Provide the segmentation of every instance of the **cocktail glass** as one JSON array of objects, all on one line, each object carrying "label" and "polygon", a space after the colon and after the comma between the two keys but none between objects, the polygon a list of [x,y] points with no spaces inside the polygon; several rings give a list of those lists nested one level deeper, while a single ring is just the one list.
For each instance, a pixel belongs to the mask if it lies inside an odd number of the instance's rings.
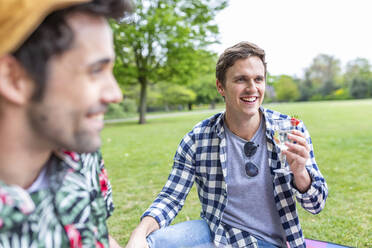
[{"label": "cocktail glass", "polygon": [[280,119],[282,120],[274,120],[273,131],[274,129],[274,141],[276,145],[279,150],[279,158],[281,165],[281,170],[285,170],[286,172],[290,172],[290,169],[288,164],[286,161],[286,157],[283,153],[283,151],[287,150],[288,148],[285,143],[286,142],[291,142],[288,137],[288,134],[292,132],[291,131],[295,129],[290,120],[286,120]]}]

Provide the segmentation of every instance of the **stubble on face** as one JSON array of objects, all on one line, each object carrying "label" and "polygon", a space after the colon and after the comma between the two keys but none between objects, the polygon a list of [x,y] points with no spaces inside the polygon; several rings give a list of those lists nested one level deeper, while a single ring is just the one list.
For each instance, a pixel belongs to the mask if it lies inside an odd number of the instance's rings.
[{"label": "stubble on face", "polygon": [[[63,106],[57,107],[48,107],[41,104],[37,106],[32,107],[28,112],[29,119],[31,127],[38,136],[39,142],[34,143],[40,146],[40,148],[56,150],[63,149],[69,150],[81,153],[86,152],[95,152],[101,145],[101,140],[98,134],[94,134],[89,130],[82,128],[80,124],[81,120],[81,113],[77,111],[73,111],[67,112],[63,110]],[[66,125],[59,121],[62,115],[69,123]]]},{"label": "stubble on face", "polygon": [[[107,108],[107,102],[102,101],[102,92],[107,81],[112,79],[112,64],[114,56],[112,44],[112,33],[104,18],[77,13],[68,17],[67,21],[74,32],[75,38],[72,48],[61,55],[52,58],[49,64],[49,73],[44,96],[40,101],[30,103],[27,113],[30,125],[39,139],[38,145],[50,148],[54,150],[61,149],[70,150],[78,152],[95,152],[101,145],[100,132],[103,126],[103,114]],[[94,66],[94,71],[90,67]]]}]

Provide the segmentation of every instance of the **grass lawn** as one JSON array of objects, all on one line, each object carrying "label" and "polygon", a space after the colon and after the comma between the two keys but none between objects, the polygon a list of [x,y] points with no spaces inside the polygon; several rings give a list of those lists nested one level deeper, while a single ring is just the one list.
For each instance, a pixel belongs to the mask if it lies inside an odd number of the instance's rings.
[{"label": "grass lawn", "polygon": [[[289,114],[296,114],[304,121],[312,136],[317,162],[328,184],[329,194],[325,208],[319,215],[312,215],[299,208],[301,222],[305,236],[309,238],[329,241],[355,247],[372,247],[372,100],[361,100],[359,101],[338,101],[303,103],[267,104],[266,107]],[[135,122],[107,125],[103,133],[103,153],[110,180],[114,191],[114,201],[116,208],[114,214],[109,220],[109,227],[111,235],[118,240],[121,245],[125,246],[132,231],[138,223],[141,215],[152,202],[165,183],[172,165],[173,156],[182,137],[198,122],[210,116],[212,114],[196,114],[187,116],[171,117],[150,120],[147,125],[139,125]],[[182,210],[173,223],[199,218],[200,206],[194,186]]]}]

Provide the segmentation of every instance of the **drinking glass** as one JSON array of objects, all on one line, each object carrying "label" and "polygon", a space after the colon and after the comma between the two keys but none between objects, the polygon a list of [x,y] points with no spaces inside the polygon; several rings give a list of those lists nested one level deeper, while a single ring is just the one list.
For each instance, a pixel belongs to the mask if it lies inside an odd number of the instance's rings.
[{"label": "drinking glass", "polygon": [[276,145],[279,150],[279,159],[281,163],[281,169],[279,170],[284,170],[284,172],[290,172],[290,169],[288,164],[286,161],[286,157],[283,153],[283,151],[287,150],[288,148],[285,144],[285,142],[291,142],[288,137],[288,133],[292,133],[290,132],[295,129],[290,120],[282,119],[280,120],[274,120],[273,131],[274,129],[274,141]]}]

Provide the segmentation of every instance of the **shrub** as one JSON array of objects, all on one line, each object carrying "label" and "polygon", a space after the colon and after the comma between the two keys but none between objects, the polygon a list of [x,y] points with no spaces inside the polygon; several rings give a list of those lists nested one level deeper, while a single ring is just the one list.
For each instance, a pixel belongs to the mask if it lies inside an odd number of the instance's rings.
[{"label": "shrub", "polygon": [[134,100],[132,99],[126,99],[120,103],[116,104],[111,104],[108,106],[108,110],[105,115],[105,119],[114,119],[130,117],[135,115],[137,111],[137,106]]}]

